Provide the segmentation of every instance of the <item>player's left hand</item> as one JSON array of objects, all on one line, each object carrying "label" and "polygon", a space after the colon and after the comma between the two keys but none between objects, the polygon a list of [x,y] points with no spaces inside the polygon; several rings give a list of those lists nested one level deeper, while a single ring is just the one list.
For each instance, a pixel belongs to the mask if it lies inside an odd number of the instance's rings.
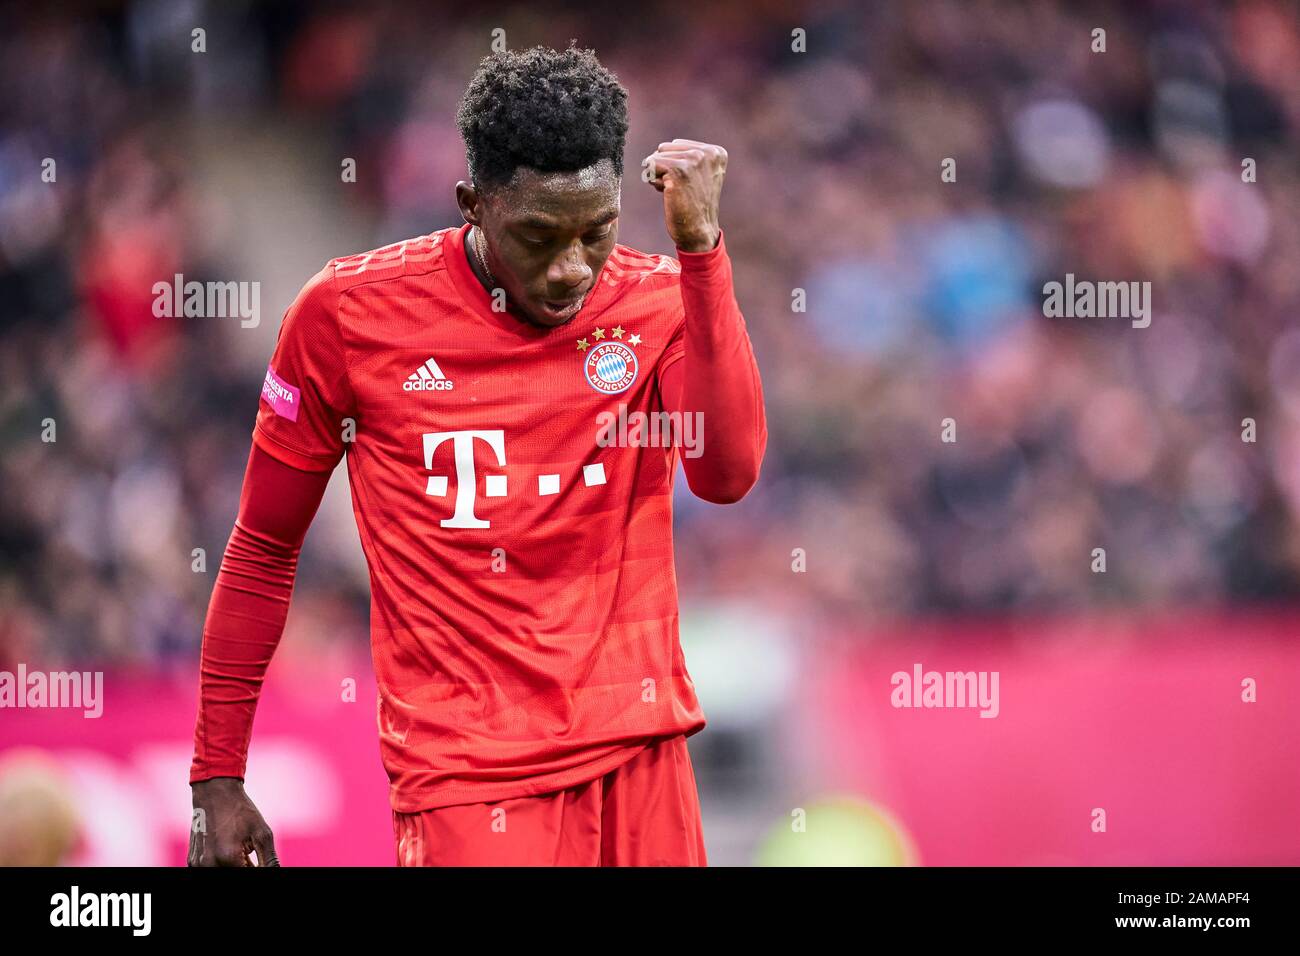
[{"label": "player's left hand", "polygon": [[642,177],[664,195],[664,208],[667,230],[678,249],[688,252],[704,252],[715,248],[721,234],[719,219],[720,196],[727,163],[727,151],[719,146],[681,138],[662,143],[642,163]]}]

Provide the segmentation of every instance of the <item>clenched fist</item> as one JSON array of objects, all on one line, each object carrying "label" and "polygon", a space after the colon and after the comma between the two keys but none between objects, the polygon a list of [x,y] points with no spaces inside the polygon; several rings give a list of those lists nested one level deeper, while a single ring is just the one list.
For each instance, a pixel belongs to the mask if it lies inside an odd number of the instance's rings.
[{"label": "clenched fist", "polygon": [[667,231],[678,249],[688,252],[706,252],[716,247],[720,236],[719,214],[720,196],[727,163],[727,151],[719,146],[681,138],[662,143],[642,163],[642,177],[664,195],[664,208]]}]

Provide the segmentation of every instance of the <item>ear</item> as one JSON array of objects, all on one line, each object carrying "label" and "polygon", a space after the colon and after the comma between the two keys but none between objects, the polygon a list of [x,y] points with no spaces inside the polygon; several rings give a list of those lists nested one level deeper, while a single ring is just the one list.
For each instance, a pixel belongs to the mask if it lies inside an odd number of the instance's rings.
[{"label": "ear", "polygon": [[461,181],[456,184],[456,197],[458,206],[465,221],[475,226],[481,226],[483,199],[482,195],[472,183]]}]

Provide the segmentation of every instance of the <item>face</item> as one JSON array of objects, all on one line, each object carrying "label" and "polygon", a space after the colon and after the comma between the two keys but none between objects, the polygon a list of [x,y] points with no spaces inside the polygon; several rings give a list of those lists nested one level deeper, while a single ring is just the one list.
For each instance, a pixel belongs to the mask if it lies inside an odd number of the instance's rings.
[{"label": "face", "polygon": [[609,160],[603,160],[581,171],[544,173],[520,166],[509,184],[483,193],[464,181],[457,184],[457,197],[464,219],[479,228],[487,241],[487,264],[497,284],[504,290],[511,310],[532,324],[548,328],[562,325],[574,319],[594,285],[617,240],[617,222],[620,210],[620,180]]}]

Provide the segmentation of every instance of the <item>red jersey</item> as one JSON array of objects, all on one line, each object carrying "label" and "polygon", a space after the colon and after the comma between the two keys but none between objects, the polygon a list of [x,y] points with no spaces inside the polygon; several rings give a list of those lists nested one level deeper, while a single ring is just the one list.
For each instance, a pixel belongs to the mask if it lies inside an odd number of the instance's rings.
[{"label": "red jersey", "polygon": [[660,376],[684,355],[681,264],[675,259],[616,246],[576,319],[554,329],[537,328],[498,310],[466,261],[465,225],[331,262],[310,281],[287,312],[266,377],[253,440],[267,453],[298,469],[328,470],[346,453],[355,515],[370,574],[372,651],[379,692],[378,724],[394,809],[403,812],[546,793],[593,779],[635,756],[654,737],[698,732],[706,724],[679,646],[671,500],[677,450],[663,447],[605,447],[600,437],[609,414],[663,411]]}]

